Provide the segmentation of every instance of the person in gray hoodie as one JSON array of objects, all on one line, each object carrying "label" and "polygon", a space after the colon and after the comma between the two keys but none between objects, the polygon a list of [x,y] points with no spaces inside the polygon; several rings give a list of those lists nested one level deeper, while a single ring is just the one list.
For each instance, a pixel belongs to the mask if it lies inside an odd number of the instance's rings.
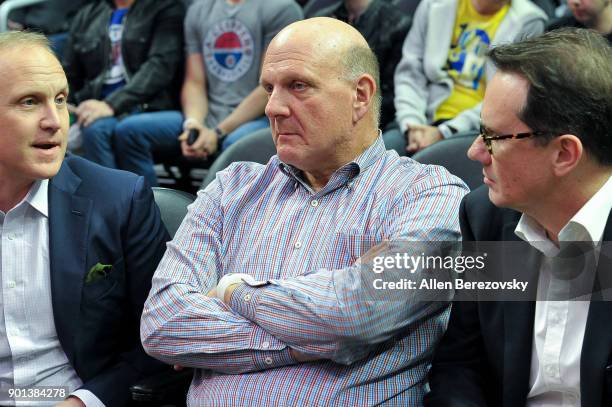
[{"label": "person in gray hoodie", "polygon": [[404,41],[402,58],[395,71],[395,97],[396,119],[400,129],[385,133],[386,148],[394,148],[401,152],[413,153],[456,133],[478,129],[481,102],[488,78],[492,77],[495,68],[485,59],[485,53],[489,48],[539,34],[544,31],[547,17],[543,11],[528,0],[423,0],[416,10],[412,27]]}]

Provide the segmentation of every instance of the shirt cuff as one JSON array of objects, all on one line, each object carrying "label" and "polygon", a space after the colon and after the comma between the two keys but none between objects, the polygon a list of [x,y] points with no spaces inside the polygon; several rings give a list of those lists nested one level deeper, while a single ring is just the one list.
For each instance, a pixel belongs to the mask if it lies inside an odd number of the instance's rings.
[{"label": "shirt cuff", "polygon": [[86,407],[106,407],[104,403],[94,395],[91,391],[84,389],[78,389],[73,392],[70,395],[78,398],[84,403]]},{"label": "shirt cuff", "polygon": [[234,290],[231,295],[229,305],[232,309],[245,318],[254,321],[256,316],[256,307],[259,300],[259,296],[262,295],[262,290],[257,287],[252,287],[246,284],[239,284]]},{"label": "shirt cuff", "polygon": [[297,362],[291,355],[289,346],[284,349],[280,351],[256,352],[253,356],[253,362],[257,369],[258,370],[263,370],[296,364]]},{"label": "shirt cuff", "polygon": [[438,126],[438,129],[444,138],[446,139],[453,136],[453,135],[457,133],[457,130],[443,123]]}]

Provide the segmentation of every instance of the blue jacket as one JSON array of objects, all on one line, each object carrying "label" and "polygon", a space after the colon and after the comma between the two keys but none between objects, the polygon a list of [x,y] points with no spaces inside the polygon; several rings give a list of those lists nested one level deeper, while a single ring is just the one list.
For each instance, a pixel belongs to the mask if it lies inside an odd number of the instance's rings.
[{"label": "blue jacket", "polygon": [[[71,364],[84,383],[83,388],[89,390],[108,406],[124,406],[130,398],[129,386],[144,376],[158,371],[164,367],[144,353],[139,338],[139,323],[143,305],[151,286],[151,278],[165,250],[165,244],[170,238],[163,224],[151,190],[142,178],[130,173],[104,168],[79,157],[68,155],[64,161],[57,175],[49,181],[49,235],[50,271],[54,319],[59,340]],[[85,283],[86,275],[96,263],[112,265],[112,270],[102,278]]]}]

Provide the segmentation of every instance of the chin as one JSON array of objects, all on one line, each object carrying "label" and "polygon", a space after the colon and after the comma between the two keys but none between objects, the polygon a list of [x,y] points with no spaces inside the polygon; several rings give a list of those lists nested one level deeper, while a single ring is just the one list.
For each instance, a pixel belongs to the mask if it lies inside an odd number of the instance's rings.
[{"label": "chin", "polygon": [[55,160],[52,162],[47,163],[43,163],[36,165],[33,169],[32,174],[33,178],[38,179],[49,179],[53,177],[58,173],[62,163],[62,160]]},{"label": "chin", "polygon": [[295,149],[288,146],[281,145],[277,145],[277,154],[280,160],[285,163],[288,164],[294,165],[294,162],[298,161],[298,153],[297,155]]},{"label": "chin", "polygon": [[490,187],[489,188],[488,195],[490,200],[495,206],[500,207],[506,207],[504,197],[495,191]]}]

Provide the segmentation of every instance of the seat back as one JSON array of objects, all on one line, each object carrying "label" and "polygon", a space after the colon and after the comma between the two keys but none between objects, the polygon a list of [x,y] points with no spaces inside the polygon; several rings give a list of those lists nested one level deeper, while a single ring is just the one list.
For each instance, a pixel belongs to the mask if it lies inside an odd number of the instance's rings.
[{"label": "seat back", "polygon": [[201,185],[202,190],[215,179],[216,173],[224,169],[234,162],[241,161],[249,161],[263,164],[267,163],[272,156],[276,154],[276,149],[272,137],[270,128],[265,128],[254,132],[242,138],[223,151],[210,167],[208,172]]},{"label": "seat back", "polygon": [[187,213],[187,206],[195,200],[195,196],[189,193],[182,191],[168,188],[158,187],[152,187],[154,198],[156,203],[160,209],[162,220],[172,238],[173,238],[181,223]]},{"label": "seat back", "polygon": [[447,139],[438,142],[418,152],[411,157],[422,164],[431,164],[443,166],[453,174],[462,179],[472,190],[483,184],[482,167],[480,163],[470,160],[467,156],[467,152],[478,132],[471,132],[456,135]]}]

